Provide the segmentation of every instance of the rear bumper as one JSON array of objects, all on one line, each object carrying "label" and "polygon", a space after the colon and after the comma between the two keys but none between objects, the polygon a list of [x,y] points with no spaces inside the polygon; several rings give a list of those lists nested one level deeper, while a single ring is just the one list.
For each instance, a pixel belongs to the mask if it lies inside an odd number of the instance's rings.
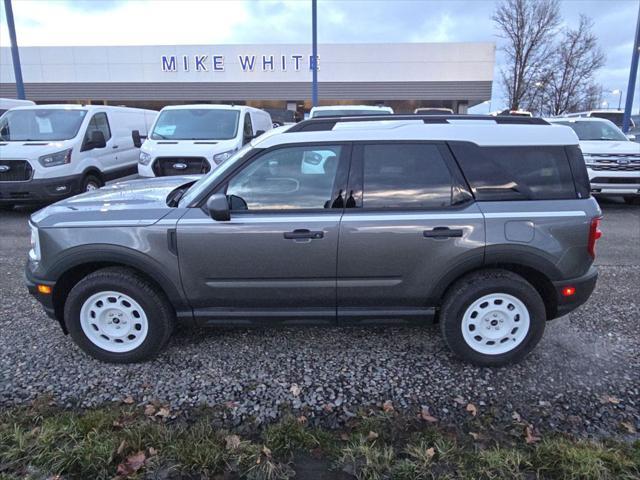
[{"label": "rear bumper", "polygon": [[[552,318],[556,318],[565,315],[579,307],[587,301],[594,290],[597,282],[598,272],[596,266],[591,266],[588,272],[583,276],[576,278],[557,282],[553,282],[557,298],[557,310],[556,315]],[[565,287],[571,287],[575,288],[575,293],[568,297],[564,296],[562,292]]]},{"label": "rear bumper", "polygon": [[46,203],[51,203],[70,196],[80,193],[81,185],[82,175],[74,175],[70,176],[42,179],[33,179],[29,181],[11,182],[0,182],[0,203],[9,204]]}]

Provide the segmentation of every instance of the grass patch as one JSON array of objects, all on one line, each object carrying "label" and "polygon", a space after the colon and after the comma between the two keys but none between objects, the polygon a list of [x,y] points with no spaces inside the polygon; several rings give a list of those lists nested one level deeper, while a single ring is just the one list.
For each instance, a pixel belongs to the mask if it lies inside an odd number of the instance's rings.
[{"label": "grass patch", "polygon": [[595,443],[558,436],[547,437],[532,446],[505,434],[496,435],[493,430],[475,432],[473,436],[385,412],[358,417],[339,432],[310,426],[305,418],[287,417],[248,436],[222,429],[205,410],[172,420],[147,414],[133,407],[109,407],[84,411],[64,411],[42,403],[29,408],[11,408],[0,413],[0,480],[47,478],[59,475],[66,479],[161,478],[237,478],[256,480],[286,480],[295,477],[296,458],[312,458],[330,473],[322,478],[345,476],[361,480],[397,480],[470,479],[628,480],[640,478],[640,442],[626,444],[611,440]]}]

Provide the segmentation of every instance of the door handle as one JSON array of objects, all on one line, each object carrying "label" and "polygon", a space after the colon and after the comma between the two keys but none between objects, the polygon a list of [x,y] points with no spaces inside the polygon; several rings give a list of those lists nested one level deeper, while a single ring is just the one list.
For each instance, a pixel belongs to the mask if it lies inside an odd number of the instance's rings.
[{"label": "door handle", "polygon": [[295,240],[300,239],[322,239],[324,236],[324,232],[320,231],[311,231],[307,229],[297,229],[291,232],[284,232],[284,239],[291,239]]},{"label": "door handle", "polygon": [[426,238],[442,238],[463,237],[463,229],[451,229],[448,227],[436,227],[429,230],[423,230],[423,236]]},{"label": "door handle", "polygon": [[113,145],[112,148],[115,149],[119,147],[118,145]]}]

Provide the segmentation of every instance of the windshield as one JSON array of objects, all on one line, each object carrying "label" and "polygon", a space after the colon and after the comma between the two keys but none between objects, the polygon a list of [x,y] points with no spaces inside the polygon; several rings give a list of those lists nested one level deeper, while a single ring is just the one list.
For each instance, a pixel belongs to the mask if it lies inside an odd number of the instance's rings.
[{"label": "windshield", "polygon": [[179,202],[179,206],[183,207],[188,205],[198,197],[202,191],[206,190],[211,183],[217,178],[233,167],[236,162],[243,158],[246,153],[254,148],[252,142],[245,145],[240,149],[226,161],[216,168],[203,176],[197,181],[184,193]]},{"label": "windshield", "polygon": [[623,119],[623,112],[591,112],[590,117],[593,117],[606,119],[612,122],[619,127],[623,126],[622,125]]},{"label": "windshield", "polygon": [[600,141],[628,141],[627,137],[616,127],[608,122],[600,121],[565,121],[560,122],[554,122],[559,124],[571,127],[575,131],[580,141],[591,141],[595,140]]},{"label": "windshield", "polygon": [[371,115],[387,115],[391,112],[379,109],[375,109],[371,110],[362,109],[360,110],[318,110],[314,112],[312,118],[334,116],[348,116]]},{"label": "windshield", "polygon": [[72,139],[77,135],[83,120],[86,115],[86,110],[70,109],[21,109],[7,111],[0,119],[0,139],[7,141],[58,141]]},{"label": "windshield", "polygon": [[155,140],[163,139],[176,140],[226,140],[235,138],[238,128],[238,121],[240,112],[236,110],[216,109],[170,109],[160,113],[150,137]]}]

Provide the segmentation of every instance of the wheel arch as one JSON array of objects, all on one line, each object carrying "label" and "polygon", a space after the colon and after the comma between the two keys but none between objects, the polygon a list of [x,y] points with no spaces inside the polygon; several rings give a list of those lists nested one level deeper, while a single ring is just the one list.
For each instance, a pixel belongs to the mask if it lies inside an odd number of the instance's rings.
[{"label": "wheel arch", "polygon": [[69,292],[80,280],[91,273],[106,267],[122,267],[127,268],[135,272],[146,280],[165,296],[174,309],[179,319],[188,321],[192,319],[191,309],[182,292],[181,286],[176,284],[163,270],[161,265],[140,252],[122,247],[115,247],[111,245],[93,245],[88,248],[83,246],[72,249],[67,255],[58,259],[49,271],[47,277],[55,282],[52,298],[56,317],[64,328],[64,306]]}]

